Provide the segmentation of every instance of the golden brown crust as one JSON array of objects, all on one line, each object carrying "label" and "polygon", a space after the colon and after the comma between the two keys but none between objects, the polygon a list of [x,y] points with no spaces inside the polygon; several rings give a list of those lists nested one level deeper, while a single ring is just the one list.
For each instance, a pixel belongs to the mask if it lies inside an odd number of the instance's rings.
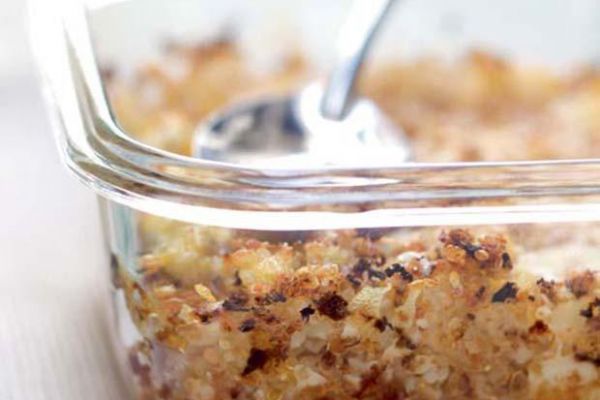
[{"label": "golden brown crust", "polygon": [[[504,229],[420,229],[412,236],[390,229],[308,233],[234,231],[186,225],[149,216],[140,216],[142,252],[137,273],[118,266],[117,284],[123,288],[131,316],[143,339],[131,349],[130,363],[139,385],[141,399],[265,400],[318,399],[596,399],[600,398],[599,337],[600,317],[598,264],[592,263],[576,270],[557,254],[564,242],[596,248],[600,241],[582,228],[579,237],[566,228],[543,233],[526,226]],[[563,78],[544,70],[518,67],[482,53],[474,53],[452,66],[431,59],[379,68],[363,80],[362,88],[410,137],[418,160],[430,161],[580,158],[596,156],[600,145],[600,74],[591,68]],[[292,56],[282,69],[267,77],[250,73],[231,44],[218,43],[200,48],[171,48],[167,64],[144,66],[133,83],[124,84],[112,73],[110,93],[120,123],[141,141],[168,150],[189,155],[192,135],[197,122],[214,110],[243,95],[289,91],[310,74],[300,58]],[[570,273],[556,278],[548,259]],[[176,74],[168,66],[180,66]]]},{"label": "golden brown crust", "polygon": [[[157,260],[165,260],[164,252],[145,255],[140,286],[125,272],[122,276],[130,310],[145,340],[134,357],[134,369],[149,398],[296,399],[338,398],[343,399],[450,399],[473,398],[556,399],[569,388],[572,398],[591,399],[600,391],[598,359],[598,299],[592,296],[600,291],[600,281],[588,271],[572,272],[568,279],[550,284],[554,295],[549,297],[547,287],[519,267],[517,256],[508,248],[508,238],[499,234],[476,237],[466,230],[441,231],[438,241],[412,241],[390,235],[374,240],[346,232],[291,244],[243,240],[208,230],[203,233],[215,247],[203,247],[192,256],[205,270],[205,279],[187,284],[186,271],[165,263],[159,268],[166,281],[146,280],[145,275],[155,275]],[[564,326],[558,319],[567,312],[576,323]],[[160,370],[167,359],[179,366],[177,370]],[[574,282],[584,282],[587,293],[574,289]],[[221,243],[210,239],[210,235],[226,238]],[[201,262],[207,255],[212,258],[212,265]],[[138,358],[146,359],[148,364],[140,368]],[[222,254],[215,260],[215,248]],[[406,250],[417,247],[425,252]]]},{"label": "golden brown crust", "polygon": [[[592,158],[600,156],[600,114],[596,111],[600,99],[600,74],[596,68],[583,69],[563,76],[541,68],[516,66],[482,52],[474,52],[452,65],[432,59],[376,67],[362,80],[361,90],[378,104],[410,137],[417,161],[537,160],[544,159]],[[172,47],[162,65],[151,64],[141,68],[134,82],[124,83],[113,76],[110,87],[111,100],[121,125],[138,139],[157,147],[183,154],[190,154],[192,134],[197,123],[215,110],[241,98],[263,94],[284,93],[294,90],[305,83],[312,73],[300,57],[292,55],[280,68],[267,76],[252,73],[231,44],[220,42],[199,48]]]}]

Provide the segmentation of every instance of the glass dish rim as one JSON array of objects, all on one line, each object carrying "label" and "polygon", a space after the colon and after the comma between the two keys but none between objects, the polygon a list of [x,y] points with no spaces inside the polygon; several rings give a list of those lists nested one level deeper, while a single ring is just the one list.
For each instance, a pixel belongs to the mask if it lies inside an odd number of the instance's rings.
[{"label": "glass dish rim", "polygon": [[[32,39],[53,115],[60,149],[65,163],[83,182],[105,197],[147,212],[155,212],[164,216],[178,215],[174,208],[183,206],[208,210],[225,210],[252,213],[277,212],[317,212],[312,206],[329,205],[328,213],[339,204],[361,204],[370,211],[387,209],[381,203],[391,199],[402,202],[420,200],[424,206],[404,208],[413,210],[438,209],[430,202],[442,199],[472,199],[508,197],[557,196],[575,196],[600,194],[600,159],[588,159],[486,162],[414,163],[378,168],[328,167],[295,169],[285,168],[270,169],[197,159],[164,151],[139,142],[120,128],[111,111],[96,62],[87,21],[88,9],[82,4],[66,1],[63,7],[49,7],[41,0],[31,2],[30,13]],[[349,213],[339,209],[333,213],[348,217]],[[63,56],[48,58],[49,51]],[[291,225],[307,227],[304,223]],[[180,215],[176,219],[190,219]],[[338,221],[335,226],[346,225]]]}]

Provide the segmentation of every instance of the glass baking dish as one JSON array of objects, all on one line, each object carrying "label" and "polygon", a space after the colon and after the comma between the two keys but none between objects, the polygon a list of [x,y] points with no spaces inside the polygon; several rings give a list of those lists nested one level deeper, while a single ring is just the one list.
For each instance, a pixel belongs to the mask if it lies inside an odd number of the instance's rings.
[{"label": "glass baking dish", "polygon": [[263,167],[190,158],[193,130],[200,121],[228,103],[265,94],[289,92],[322,75],[330,60],[334,35],[349,2],[205,1],[129,1],[119,2],[33,1],[31,10],[33,38],[63,160],[71,172],[98,194],[107,242],[118,341],[117,353],[130,379],[134,399],[600,399],[600,158],[600,6],[594,1],[508,1],[482,4],[476,1],[409,1],[398,4],[382,35],[361,84],[361,91],[375,101],[409,135],[416,161],[383,168],[354,167]]}]

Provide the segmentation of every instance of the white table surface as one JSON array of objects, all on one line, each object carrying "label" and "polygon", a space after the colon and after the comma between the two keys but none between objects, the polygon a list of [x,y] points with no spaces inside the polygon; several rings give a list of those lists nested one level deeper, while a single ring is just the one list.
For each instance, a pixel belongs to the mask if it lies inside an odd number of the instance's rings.
[{"label": "white table surface", "polygon": [[[126,399],[110,345],[107,312],[107,264],[102,249],[98,215],[94,195],[69,175],[60,163],[36,81],[31,71],[30,62],[23,62],[18,74],[0,76],[0,268],[2,273],[0,281],[0,400],[114,400]],[[27,46],[23,37],[16,36],[12,43],[19,46]]]},{"label": "white table surface", "polygon": [[127,399],[110,348],[107,314],[107,266],[99,242],[101,238],[94,195],[69,176],[60,163],[33,70],[26,32],[24,0],[0,0],[0,272],[0,400],[116,400]]}]

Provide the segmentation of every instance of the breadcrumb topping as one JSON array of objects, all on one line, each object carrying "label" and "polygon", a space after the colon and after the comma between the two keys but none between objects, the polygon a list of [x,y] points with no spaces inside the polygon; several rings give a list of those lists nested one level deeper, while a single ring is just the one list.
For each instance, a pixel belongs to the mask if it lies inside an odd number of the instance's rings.
[{"label": "breadcrumb topping", "polygon": [[[131,317],[142,339],[130,349],[129,363],[138,383],[140,399],[203,400],[390,399],[600,399],[600,281],[598,264],[569,265],[559,256],[564,250],[558,240],[544,244],[543,234],[525,226],[507,229],[484,227],[472,230],[451,228],[415,229],[409,234],[391,229],[289,234],[240,231],[194,226],[140,214],[141,255],[134,271],[112,258],[115,285],[123,291]],[[365,78],[361,88],[409,135],[417,160],[436,161],[520,160],[595,157],[600,146],[600,73],[590,68],[562,78],[543,70],[520,68],[482,53],[474,53],[452,67],[430,60],[381,68]],[[220,43],[199,48],[172,47],[168,57],[190,65],[183,74],[172,76],[160,65],[144,65],[134,82],[124,83],[113,77],[109,86],[113,107],[124,129],[150,145],[186,155],[191,153],[192,134],[199,120],[234,99],[259,93],[281,93],[297,87],[310,73],[300,58],[291,56],[280,72],[268,77],[253,76],[231,45]],[[539,274],[540,268],[550,268],[550,259],[568,274]],[[597,249],[600,239],[587,244]],[[582,227],[579,234],[594,236]]]},{"label": "breadcrumb topping", "polygon": [[[384,399],[497,398],[524,399],[594,399],[600,392],[600,278],[592,269],[572,271],[563,281],[545,282],[521,267],[509,235],[476,235],[461,229],[442,231],[435,240],[434,229],[419,234],[422,239],[411,239],[394,233],[374,240],[351,231],[317,234],[294,243],[265,241],[211,228],[193,232],[198,243],[188,249],[188,269],[163,261],[179,239],[189,241],[191,230],[182,224],[179,234],[165,237],[165,247],[141,257],[142,269],[137,277],[121,269],[121,280],[130,311],[144,341],[132,350],[131,363],[145,399]],[[266,279],[258,280],[265,262],[276,263]],[[417,246],[425,250],[426,257],[409,249]],[[427,272],[422,266],[423,256],[431,267]],[[157,264],[162,280],[155,280]],[[585,291],[576,283],[585,280]]]}]

